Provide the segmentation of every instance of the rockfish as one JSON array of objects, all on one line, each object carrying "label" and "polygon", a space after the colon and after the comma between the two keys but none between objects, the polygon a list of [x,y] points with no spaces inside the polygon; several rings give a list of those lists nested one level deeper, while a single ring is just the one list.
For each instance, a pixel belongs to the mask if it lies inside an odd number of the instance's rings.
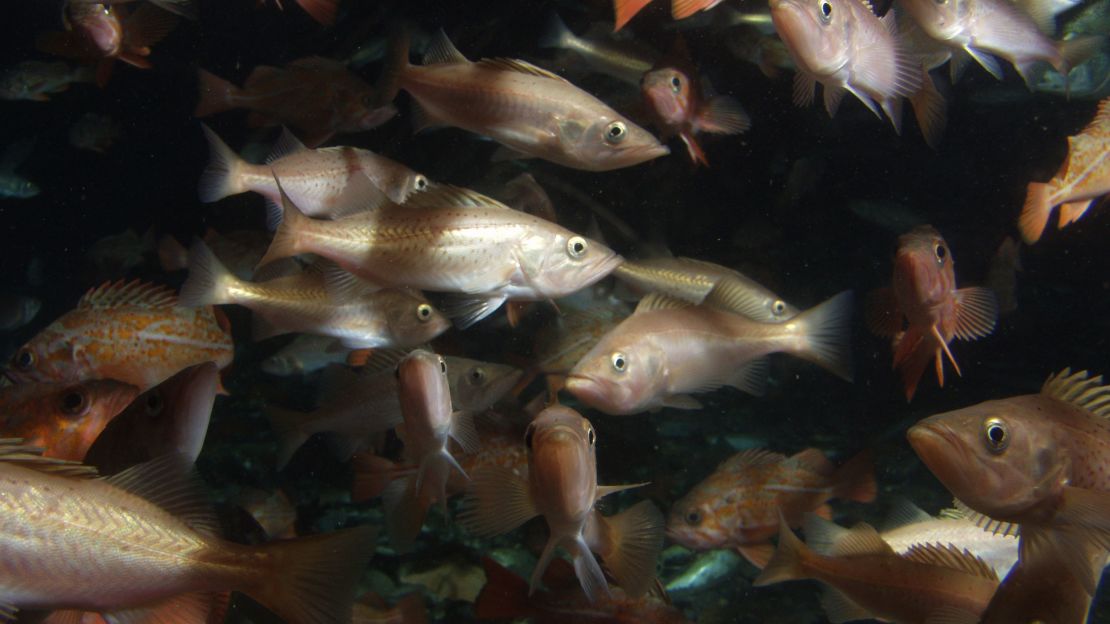
[{"label": "rockfish", "polygon": [[29,445],[42,448],[44,456],[72,461],[83,461],[89,448],[109,423],[128,406],[138,394],[138,390],[130,384],[105,379],[72,383],[38,382],[10,385],[0,388],[0,435],[4,438],[21,438]]}]

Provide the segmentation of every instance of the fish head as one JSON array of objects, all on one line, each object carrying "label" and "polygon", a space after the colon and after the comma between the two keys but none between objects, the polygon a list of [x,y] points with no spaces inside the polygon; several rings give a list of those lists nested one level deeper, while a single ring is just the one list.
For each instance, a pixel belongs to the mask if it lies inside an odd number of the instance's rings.
[{"label": "fish head", "polygon": [[669,154],[669,149],[646,130],[605,107],[606,112],[589,118],[569,117],[558,120],[555,138],[566,161],[576,168],[594,171],[606,171],[632,166]]},{"label": "fish head", "polygon": [[155,387],[139,396],[117,420],[129,427],[127,442],[144,446],[152,457],[167,454],[180,453],[195,459],[203,446],[219,381],[218,367],[212,361],[184,369]]},{"label": "fish head", "polygon": [[1034,395],[994,401],[926,418],[909,429],[907,437],[918,456],[954,496],[975,510],[997,519],[1018,521],[1040,504],[1059,494],[1069,468],[1066,457],[1059,452],[1051,421],[1029,402],[1040,398]]},{"label": "fish head", "polygon": [[893,286],[899,302],[911,302],[925,306],[937,305],[947,300],[955,286],[954,264],[948,245],[936,229],[931,226],[925,225],[917,227],[900,237],[895,262]]},{"label": "fish head", "polygon": [[519,249],[521,270],[525,273],[525,279],[537,298],[556,298],[565,296],[592,285],[610,274],[624,259],[605,245],[538,218],[534,218],[538,227],[530,228],[530,232],[522,241]]},{"label": "fish head", "polygon": [[737,512],[737,503],[733,498],[736,494],[730,490],[718,491],[711,479],[707,479],[674,504],[669,512],[666,524],[666,534],[673,541],[693,550],[704,550],[728,547],[731,531],[728,525]]},{"label": "fish head", "polygon": [[269,375],[280,376],[287,376],[304,373],[304,364],[297,358],[291,355],[279,353],[269,357],[262,361],[260,365],[261,370]]},{"label": "fish head", "polygon": [[455,357],[448,357],[448,367],[452,397],[455,405],[458,409],[474,413],[482,412],[492,406],[510,391],[523,374],[521,370],[511,366]]},{"label": "fish head", "polygon": [[64,332],[58,331],[52,326],[45,329],[26,343],[12,355],[6,373],[11,380],[17,383],[23,383],[33,381],[76,381],[77,371],[82,365],[78,360],[75,347]]},{"label": "fish head", "polygon": [[118,55],[122,47],[123,39],[123,27],[118,17],[110,5],[73,2],[68,5],[69,10],[68,17],[73,30],[81,33],[99,54],[105,57],[110,57]]},{"label": "fish head", "polygon": [[534,499],[554,532],[561,526],[580,524],[593,508],[597,490],[596,465],[596,433],[591,423],[572,409],[557,404],[542,411],[527,427],[524,438],[529,457],[529,471]]},{"label": "fish head", "polygon": [[771,0],[770,4],[772,19],[776,29],[797,64],[806,71],[817,76],[831,76],[836,74],[848,63],[852,50],[849,35],[852,17],[850,9],[843,2],[857,0]]},{"label": "fish head", "polygon": [[138,394],[138,389],[128,384],[111,380],[95,380],[77,383],[38,382],[6,387],[0,402],[5,415],[4,426],[5,436],[22,438],[27,445],[44,447],[46,456],[81,461],[88,448],[107,424],[129,405]]},{"label": "fish head", "polygon": [[932,39],[943,42],[957,39],[964,29],[964,22],[968,20],[966,14],[968,6],[963,0],[901,0],[899,6],[908,12],[916,24],[922,28]]},{"label": "fish head", "polygon": [[694,115],[692,90],[689,78],[681,70],[671,67],[665,67],[645,73],[641,81],[641,92],[648,107],[655,112],[662,124],[669,127],[678,127],[690,121]]},{"label": "fish head", "polygon": [[663,391],[666,373],[664,352],[657,345],[625,331],[619,325],[601,339],[568,373],[565,388],[582,403],[611,415],[624,415],[635,414],[658,406],[658,394]]},{"label": "fish head", "polygon": [[412,444],[419,444],[419,440],[445,439],[451,423],[452,405],[448,381],[446,360],[442,356],[423,349],[417,349],[408,354],[397,366],[398,395],[408,437]]},{"label": "fish head", "polygon": [[383,307],[384,317],[387,321],[388,332],[394,345],[403,348],[412,347],[427,343],[447,330],[451,325],[450,320],[441,312],[433,306],[417,291],[389,289],[378,292],[376,296]]}]

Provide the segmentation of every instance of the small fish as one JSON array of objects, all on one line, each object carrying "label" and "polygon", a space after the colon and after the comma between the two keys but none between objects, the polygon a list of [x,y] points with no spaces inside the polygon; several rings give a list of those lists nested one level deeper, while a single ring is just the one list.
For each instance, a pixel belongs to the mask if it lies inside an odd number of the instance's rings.
[{"label": "small fish", "polygon": [[193,309],[179,306],[175,295],[164,287],[137,281],[106,283],[87,292],[78,303],[76,308],[62,316],[40,332],[14,354],[8,374],[16,382],[45,381],[65,383],[94,379],[113,379],[134,385],[144,392],[190,365],[211,361],[222,369],[230,364],[234,353],[232,340],[225,319],[221,320],[211,307]]},{"label": "small fish", "polygon": [[1020,244],[1013,238],[1008,236],[1000,244],[991,260],[985,282],[990,289],[995,293],[999,308],[999,314],[1004,316],[1016,311],[1018,305],[1016,292],[1017,288],[1017,273],[1023,269],[1020,256]]},{"label": "small fish", "polygon": [[215,398],[220,385],[218,368],[213,362],[206,362],[185,369],[134,399],[128,407],[110,421],[84,454],[83,462],[96,467],[101,474],[115,474],[133,466],[166,455],[177,454],[194,462],[203,447]]},{"label": "small fish", "polygon": [[623,260],[610,249],[553,223],[514,210],[486,196],[464,189],[440,184],[412,196],[404,205],[386,203],[371,210],[332,221],[314,220],[304,216],[292,202],[284,201],[284,217],[261,264],[304,253],[314,253],[326,258],[372,284],[457,294],[445,311],[464,328],[496,311],[506,301],[541,301],[565,296],[603,279]]},{"label": "small fish", "polygon": [[727,582],[736,576],[743,560],[740,555],[730,550],[720,549],[716,549],[699,553],[680,574],[666,583],[665,589],[670,594],[703,590]]},{"label": "small fish", "polygon": [[[672,0],[671,5],[672,18],[676,20],[685,19],[701,11],[708,11],[719,4],[724,0]],[[618,31],[653,0],[614,0],[615,22],[614,31]]]},{"label": "small fish", "polygon": [[990,567],[974,556],[949,545],[920,544],[904,555],[895,554],[871,526],[861,523],[849,530],[809,513],[804,522],[805,534],[815,550],[798,539],[784,520],[781,524],[777,552],[752,585],[761,586],[792,580],[813,578],[828,586],[828,592],[822,601],[827,617],[834,622],[868,619],[922,624],[942,615],[970,617],[974,622],[982,614],[999,584],[998,578]]},{"label": "small fish", "polygon": [[1110,475],[1106,469],[1110,459],[1105,449],[1110,448],[1110,404],[1106,400],[1110,387],[1101,385],[1102,376],[1088,377],[1086,371],[1074,373],[1067,369],[1048,378],[1040,393],[989,401],[924,419],[909,429],[907,436],[917,455],[955,497],[970,509],[972,520],[994,532],[1011,533],[1020,525],[1021,561],[1037,566],[1052,565],[1047,560],[1059,561],[1093,596],[1102,568],[1093,571],[1085,551],[1096,546],[1105,549],[1110,543]]},{"label": "small fish", "polygon": [[8,145],[0,158],[0,198],[21,199],[26,199],[34,197],[40,194],[41,188],[32,181],[17,173],[17,169],[26,161],[34,147],[35,140],[23,140]]},{"label": "small fish", "polygon": [[77,383],[62,383],[44,382],[10,385],[0,388],[0,434],[5,438],[22,438],[28,444],[44,449],[43,456],[73,461],[81,461],[89,448],[113,418],[126,408],[139,393],[133,385],[111,380],[91,380]]},{"label": "small fish", "polygon": [[107,279],[118,278],[127,274],[146,263],[148,255],[154,250],[155,243],[153,227],[140,235],[132,227],[121,232],[105,236],[93,242],[86,254],[87,259],[94,269],[97,277]]},{"label": "small fish", "polygon": [[734,548],[759,567],[770,557],[770,537],[777,535],[780,516],[791,526],[800,526],[804,513],[816,511],[827,518],[832,513],[826,502],[833,498],[871,503],[878,493],[873,468],[869,455],[860,455],[836,469],[820,450],[811,448],[790,457],[760,449],[744,451],[731,457],[672,506],[667,525],[667,536],[681,545],[697,550]]},{"label": "small fish", "polygon": [[576,36],[556,13],[552,13],[548,20],[547,29],[539,41],[539,47],[571,51],[597,72],[614,78],[631,86],[639,87],[642,76],[653,68],[659,57],[659,53],[633,41],[617,41],[606,35],[593,36],[589,32],[584,36]]},{"label": "small fish", "polygon": [[519,211],[556,223],[558,222],[557,216],[554,205],[549,195],[530,173],[522,173],[505,184],[496,198],[505,204]]},{"label": "small fish", "polygon": [[348,360],[348,349],[335,348],[337,342],[334,338],[309,334],[300,334],[276,353],[262,361],[260,365],[261,370],[268,374],[278,376],[307,375],[322,369],[332,364],[342,364]]},{"label": "small fish", "polygon": [[1060,206],[1058,228],[1062,228],[1082,217],[1100,197],[1110,193],[1110,97],[1100,102],[1095,117],[1085,129],[1078,134],[1068,138],[1068,154],[1059,172],[1047,183],[1031,182],[1028,186],[1026,200],[1018,222],[1023,238],[1027,244],[1035,243],[1041,236],[1054,208]]},{"label": "small fish", "polygon": [[731,97],[722,95],[706,98],[699,82],[699,75],[690,58],[683,39],[679,38],[670,57],[658,63],[642,77],[641,92],[648,109],[653,115],[656,126],[661,130],[663,139],[678,135],[686,146],[691,160],[697,165],[708,166],[708,160],[697,140],[697,135],[702,133],[728,135],[741,134],[751,127],[751,120],[738,101]]},{"label": "small fish", "polygon": [[635,598],[643,595],[654,581],[655,563],[662,546],[663,518],[651,502],[643,501],[614,516],[602,516],[595,506],[604,496],[639,485],[603,486],[597,484],[596,459],[596,433],[590,422],[569,408],[555,405],[544,410],[529,424],[524,440],[530,456],[526,478],[504,468],[488,467],[473,474],[460,520],[464,528],[480,536],[493,536],[511,531],[535,516],[543,516],[549,529],[549,538],[529,583],[529,595],[535,592],[544,573],[560,546],[571,554],[575,572],[590,604],[613,599],[613,595],[593,553],[598,554],[627,596]]},{"label": "small fish", "polygon": [[782,40],[772,34],[764,34],[759,28],[746,28],[735,31],[726,42],[727,49],[737,59],[756,65],[764,76],[770,79],[777,79],[782,70],[796,71],[797,67],[794,63],[789,51]]},{"label": "small fish", "polygon": [[418,128],[436,125],[454,126],[488,137],[526,157],[536,157],[572,168],[593,171],[605,171],[633,166],[670,153],[655,137],[596,98],[558,76],[521,60],[499,58],[470,62],[440,31],[426,53],[423,66],[409,65],[407,39],[404,35],[397,38],[391,64],[384,75],[380,89],[391,100],[399,88],[408,92],[415,102],[414,121]]},{"label": "small fish", "polygon": [[34,297],[21,295],[5,295],[0,297],[0,331],[12,331],[25,326],[34,320],[42,307],[42,301]]},{"label": "small fish", "polygon": [[928,543],[951,545],[959,550],[969,552],[991,567],[999,578],[1005,578],[1018,560],[1018,541],[1017,536],[986,532],[965,514],[955,509],[944,509],[938,517],[934,517],[904,499],[898,501],[882,526],[880,536],[897,554],[907,554],[915,545]]},{"label": "small fish", "polygon": [[241,88],[202,69],[198,70],[198,86],[200,98],[193,116],[200,118],[239,108],[249,109],[248,123],[253,126],[287,126],[294,129],[303,143],[313,149],[337,134],[370,130],[388,122],[397,112],[392,105],[379,106],[375,104],[377,97],[373,88],[347,69],[342,62],[320,57],[306,57],[288,63],[285,67],[257,66]]},{"label": "small fish", "polygon": [[994,292],[984,287],[956,288],[954,262],[947,244],[936,229],[931,226],[920,226],[900,237],[895,260],[893,286],[873,291],[867,304],[867,324],[877,336],[891,336],[894,352],[893,367],[900,370],[908,402],[912,400],[920,380],[929,362],[934,361],[939,387],[944,385],[943,363],[945,355],[959,375],[963,375],[948,346],[954,336],[962,340],[972,340],[991,334],[997,321],[998,305]]},{"label": "small fish", "polygon": [[359,285],[340,292],[329,292],[324,283],[323,275],[312,269],[302,274],[257,283],[243,281],[231,274],[201,240],[190,249],[189,277],[182,286],[179,304],[188,308],[228,304],[244,305],[273,326],[264,332],[265,337],[291,332],[307,332],[336,338],[348,349],[378,349],[411,348],[428,342],[448,329],[451,322],[415,290],[381,289]]},{"label": "small fish", "polygon": [[[0,593],[4,598],[4,611],[70,609],[100,612],[115,622],[120,619],[204,621],[211,606],[212,593],[242,591],[286,621],[313,624],[349,621],[358,580],[374,548],[376,530],[366,526],[313,537],[253,546],[240,545],[217,538],[219,523],[206,505],[206,494],[184,460],[172,456],[140,465],[109,478],[97,480],[91,467],[40,457],[33,450],[7,440],[0,444],[0,518],[6,529],[0,542]],[[27,557],[27,543],[35,542],[34,557]]]},{"label": "small fish", "polygon": [[410,194],[427,189],[428,178],[394,161],[364,149],[348,147],[309,149],[285,128],[264,165],[254,165],[240,158],[206,125],[201,125],[210,147],[210,160],[198,184],[200,200],[207,203],[248,191],[259,193],[267,199],[267,225],[274,230],[281,219],[281,198],[277,180],[293,202],[309,217],[333,217],[343,215],[351,210],[350,202],[357,204],[359,197],[351,197],[347,190],[362,188],[350,184],[351,177],[361,175],[368,177],[377,192],[383,193],[394,203],[404,203]]},{"label": "small fish", "polygon": [[780,351],[814,362],[846,380],[852,379],[849,343],[852,293],[846,291],[784,323],[759,323],[738,313],[751,307],[752,291],[746,284],[723,276],[700,306],[661,295],[650,295],[642,300],[634,313],[600,340],[569,373],[565,388],[581,402],[612,415],[627,415],[667,407],[698,410],[702,405],[690,394],[711,391],[727,385],[758,396],[764,392],[769,363],[764,356]]},{"label": "small fish", "polygon": [[69,133],[69,142],[74,147],[103,154],[107,152],[121,136],[122,130],[120,124],[107,115],[100,115],[93,113],[87,113],[70,126]]},{"label": "small fish", "polygon": [[66,91],[73,84],[95,82],[95,73],[91,68],[82,66],[73,67],[63,62],[24,61],[0,73],[0,99],[45,102],[50,100],[49,96]]},{"label": "small fish", "polygon": [[574,568],[562,558],[554,558],[544,574],[543,582],[550,589],[531,592],[526,581],[492,559],[485,556],[482,561],[486,582],[474,603],[475,618],[480,621],[493,620],[501,621],[526,619],[537,624],[560,624],[568,622],[583,624],[690,624],[680,610],[661,599],[650,594],[633,598],[619,588],[610,588],[612,596],[590,601],[576,582]]}]

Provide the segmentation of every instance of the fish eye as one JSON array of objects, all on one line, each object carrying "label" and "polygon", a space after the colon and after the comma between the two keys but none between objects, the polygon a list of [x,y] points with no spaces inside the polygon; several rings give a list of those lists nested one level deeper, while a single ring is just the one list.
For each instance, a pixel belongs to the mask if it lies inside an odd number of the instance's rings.
[{"label": "fish eye", "polygon": [[473,384],[477,385],[481,384],[484,380],[486,375],[485,372],[482,368],[475,368],[470,372],[469,378]]},{"label": "fish eye", "polygon": [[567,243],[567,253],[573,258],[580,258],[586,253],[588,246],[587,240],[580,236],[574,236],[569,239]]},{"label": "fish eye", "polygon": [[688,511],[684,518],[687,524],[692,526],[696,526],[700,524],[702,517],[698,510],[695,509]]},{"label": "fish eye", "polygon": [[938,262],[944,262],[944,261],[948,254],[948,252],[944,244],[939,243],[934,247],[934,252]]},{"label": "fish eye", "polygon": [[441,372],[441,373],[446,374],[447,372],[447,368],[445,360],[441,357],[439,359],[439,365]]},{"label": "fish eye", "polygon": [[164,402],[161,396],[158,392],[152,392],[146,399],[144,407],[148,415],[152,416],[156,416],[160,414],[164,407]]},{"label": "fish eye", "polygon": [[420,321],[424,322],[430,320],[432,316],[433,312],[432,305],[425,303],[423,303],[417,306],[417,317]]},{"label": "fish eye", "polygon": [[587,436],[588,442],[590,446],[594,446],[596,443],[596,434],[593,428],[589,427],[587,430]]},{"label": "fish eye", "polygon": [[670,82],[673,93],[679,93],[681,89],[682,84],[681,80],[679,76],[676,75],[672,77]]},{"label": "fish eye", "polygon": [[611,144],[618,144],[624,140],[627,134],[627,127],[622,121],[612,121],[607,127],[605,133],[605,140]]},{"label": "fish eye", "polygon": [[18,352],[14,358],[14,363],[17,368],[22,371],[28,371],[35,365],[35,355],[29,348],[23,348]]},{"label": "fish eye", "polygon": [[618,372],[624,372],[627,368],[627,359],[623,353],[618,352],[611,355],[611,363],[614,369]]},{"label": "fish eye", "polygon": [[525,433],[524,442],[527,450],[532,451],[534,428],[532,425],[529,425]]},{"label": "fish eye", "polygon": [[425,176],[418,174],[414,180],[414,186],[417,191],[421,191],[426,190],[428,186],[428,182]]},{"label": "fish eye", "polygon": [[61,410],[65,413],[71,415],[77,415],[82,413],[88,408],[88,398],[85,392],[79,388],[73,388],[65,392],[61,399]]},{"label": "fish eye", "polygon": [[820,7],[821,17],[823,22],[828,23],[831,19],[832,7],[831,3],[826,0],[821,2]]},{"label": "fish eye", "polygon": [[779,316],[785,313],[786,309],[786,305],[784,301],[780,300],[775,300],[772,304],[772,312],[775,316]]},{"label": "fish eye", "polygon": [[1005,423],[999,418],[989,418],[984,422],[983,431],[984,441],[990,451],[994,453],[1000,453],[1008,447],[1009,443],[1009,438],[1008,429]]}]

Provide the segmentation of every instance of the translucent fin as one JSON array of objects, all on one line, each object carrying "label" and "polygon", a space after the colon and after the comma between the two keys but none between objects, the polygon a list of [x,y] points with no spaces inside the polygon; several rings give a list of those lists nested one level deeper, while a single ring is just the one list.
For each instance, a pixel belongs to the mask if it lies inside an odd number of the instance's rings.
[{"label": "translucent fin", "polygon": [[199,533],[211,536],[219,535],[219,523],[213,511],[203,483],[196,474],[188,457],[181,454],[171,454],[131,468],[107,478],[106,482],[113,486],[145,499],[177,517]]},{"label": "translucent fin", "polygon": [[956,290],[955,299],[957,316],[955,331],[955,336],[962,340],[972,340],[986,336],[993,331],[998,317],[998,305],[997,298],[994,292],[988,288],[980,287],[972,287]]},{"label": "translucent fin", "polygon": [[476,471],[472,476],[459,520],[462,526],[470,532],[480,536],[492,536],[502,534],[512,530],[540,513],[531,498],[528,481],[509,469],[498,466],[489,466]]},{"label": "translucent fin", "polygon": [[656,576],[656,562],[662,548],[665,520],[657,508],[649,501],[642,501],[616,515],[601,520],[608,525],[610,537],[614,545],[612,550],[604,553],[604,563],[628,595],[635,598],[647,592]]}]

